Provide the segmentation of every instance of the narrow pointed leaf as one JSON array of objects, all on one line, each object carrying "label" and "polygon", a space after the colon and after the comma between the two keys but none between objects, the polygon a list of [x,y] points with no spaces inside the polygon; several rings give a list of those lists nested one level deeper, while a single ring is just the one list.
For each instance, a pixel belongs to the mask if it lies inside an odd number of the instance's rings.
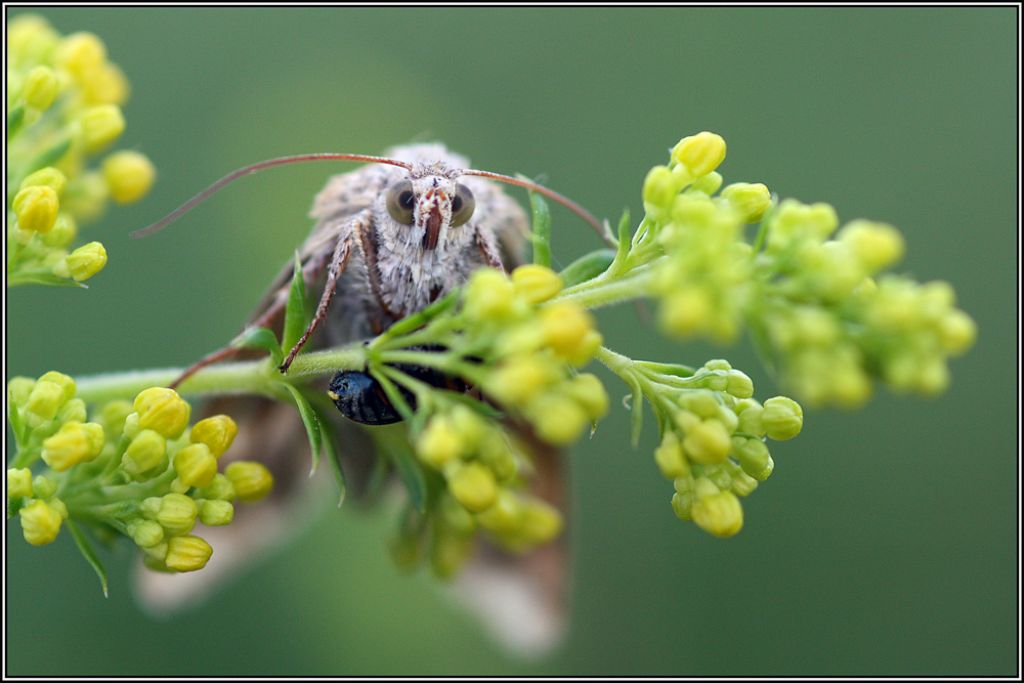
[{"label": "narrow pointed leaf", "polygon": [[551,263],[551,223],[550,208],[541,195],[531,191],[530,198],[532,213],[532,229],[533,263],[541,266],[550,267]]},{"label": "narrow pointed leaf", "polygon": [[287,354],[294,346],[308,326],[310,319],[306,297],[305,285],[302,272],[302,264],[296,251],[295,255],[293,275],[286,307],[281,347],[283,353]]},{"label": "narrow pointed leaf", "polygon": [[108,582],[105,569],[88,539],[73,521],[69,519],[64,522],[73,537],[78,548],[82,555],[94,570],[99,578],[104,597],[109,597]]},{"label": "narrow pointed leaf", "polygon": [[315,472],[319,462],[322,444],[320,420],[315,411],[300,390],[288,383],[283,383],[291,394],[306,430],[311,452],[311,462],[310,477]]},{"label": "narrow pointed leaf", "polygon": [[283,360],[283,355],[277,339],[272,330],[262,327],[249,327],[231,342],[232,347],[267,351],[274,364],[279,365]]}]

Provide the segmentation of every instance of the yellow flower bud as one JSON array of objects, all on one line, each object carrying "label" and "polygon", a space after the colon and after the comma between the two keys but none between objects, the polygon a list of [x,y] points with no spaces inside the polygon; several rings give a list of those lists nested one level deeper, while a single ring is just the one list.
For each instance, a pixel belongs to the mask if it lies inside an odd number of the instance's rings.
[{"label": "yellow flower bud", "polygon": [[196,571],[205,567],[213,552],[212,548],[204,539],[194,536],[177,536],[169,539],[166,557],[164,559],[166,566],[171,569],[180,572]]},{"label": "yellow flower bud", "polygon": [[722,137],[714,133],[705,131],[695,135],[686,137],[679,141],[672,151],[672,159],[683,165],[695,176],[702,176],[712,172],[721,164],[726,155],[726,143]]},{"label": "yellow flower bud", "polygon": [[230,447],[238,432],[238,428],[235,422],[226,415],[217,415],[198,421],[192,428],[190,432],[190,441],[195,444],[200,443],[205,444],[213,455],[218,458]]},{"label": "yellow flower bud", "polygon": [[47,502],[52,508],[58,512],[62,520],[68,520],[69,514],[66,504],[59,498],[54,497],[47,501]]},{"label": "yellow flower bud", "polygon": [[269,470],[261,463],[250,461],[238,461],[231,463],[224,472],[231,483],[238,498],[243,501],[248,502],[259,500],[269,494],[273,486],[273,478]]},{"label": "yellow flower bud", "polygon": [[43,236],[43,242],[47,247],[62,248],[66,247],[72,243],[77,235],[78,231],[77,225],[74,219],[67,213],[62,211],[58,213],[57,219],[50,231]]},{"label": "yellow flower bud", "polygon": [[121,460],[121,467],[130,477],[136,480],[142,480],[163,472],[167,467],[166,444],[164,437],[152,430],[141,430],[128,446]]},{"label": "yellow flower bud", "polygon": [[65,403],[57,413],[56,420],[61,423],[70,422],[85,422],[87,417],[86,405],[83,400],[75,398]]},{"label": "yellow flower bud", "polygon": [[109,104],[122,105],[128,98],[130,87],[127,79],[119,67],[111,63],[105,63],[88,73],[85,79],[81,82],[82,90],[86,103],[91,104]]},{"label": "yellow flower bud", "polygon": [[704,420],[687,431],[682,443],[688,457],[697,464],[712,464],[724,461],[728,455],[731,445],[730,435],[723,424],[716,420]]},{"label": "yellow flower bud", "polygon": [[507,490],[503,490],[499,494],[495,503],[477,516],[477,520],[482,527],[496,534],[503,536],[509,536],[517,532],[521,524],[523,505],[517,497]]},{"label": "yellow flower bud", "polygon": [[60,65],[79,78],[103,64],[106,59],[106,48],[102,40],[94,34],[86,32],[80,32],[68,36],[61,44],[58,50],[57,60]]},{"label": "yellow flower bud", "polygon": [[212,483],[213,478],[217,473],[217,461],[206,444],[202,443],[196,443],[188,446],[178,451],[174,458],[173,466],[180,480],[190,487],[203,487]]},{"label": "yellow flower bud", "polygon": [[801,406],[790,398],[782,396],[777,396],[764,401],[764,410],[761,418],[768,437],[774,440],[788,440],[798,435],[802,429],[803,421],[803,415]]},{"label": "yellow flower bud", "polygon": [[66,269],[67,275],[78,281],[83,281],[89,279],[103,269],[107,262],[107,256],[104,246],[99,242],[94,241],[86,244],[76,249],[67,256],[60,273],[55,267],[54,272],[61,276]]},{"label": "yellow flower bud", "polygon": [[46,110],[51,106],[59,91],[59,79],[52,69],[45,66],[36,66],[27,75],[24,83],[22,92],[25,102],[28,106],[40,111]]},{"label": "yellow flower bud", "polygon": [[568,445],[575,440],[589,423],[587,415],[581,407],[567,396],[555,394],[546,394],[537,398],[529,407],[528,415],[535,427],[538,435],[547,442],[557,445]]},{"label": "yellow flower bud", "polygon": [[164,541],[165,537],[164,530],[158,523],[150,520],[137,520],[129,524],[128,529],[128,534],[136,544],[141,548],[151,548],[160,544]]},{"label": "yellow flower bud", "polygon": [[904,251],[904,240],[900,232],[891,225],[864,220],[855,220],[843,227],[838,236],[841,242],[849,247],[857,260],[872,273],[894,264],[902,258]]},{"label": "yellow flower bud", "polygon": [[19,510],[19,515],[24,537],[27,542],[37,546],[49,544],[54,541],[59,532],[62,521],[60,513],[53,507],[41,500],[35,500]]},{"label": "yellow flower bud", "polygon": [[437,416],[430,421],[416,445],[416,450],[419,457],[423,462],[436,469],[441,469],[444,465],[460,456],[464,448],[463,440],[450,419],[444,416]]},{"label": "yellow flower bud", "polygon": [[65,374],[54,371],[50,371],[39,377],[39,382],[51,382],[56,384],[61,388],[62,394],[62,400],[65,401],[72,399],[75,395],[76,391],[76,385],[73,378]]},{"label": "yellow flower bud", "polygon": [[230,502],[223,500],[203,500],[199,505],[199,518],[202,523],[207,526],[221,526],[230,524],[233,520],[234,508]]},{"label": "yellow flower bud", "polygon": [[180,436],[188,424],[191,408],[174,390],[160,387],[154,387],[143,391],[135,397],[134,408],[139,415],[138,426],[142,429],[152,429],[167,438],[173,439]]},{"label": "yellow flower bud", "polygon": [[646,175],[643,186],[642,197],[646,209],[651,213],[670,209],[675,198],[683,185],[667,166],[654,166]]},{"label": "yellow flower bud", "polygon": [[97,152],[108,145],[121,135],[125,127],[125,121],[122,113],[118,105],[108,104],[95,106],[85,110],[79,117],[79,121],[82,131],[82,141],[87,152]]},{"label": "yellow flower bud", "polygon": [[69,422],[64,424],[56,434],[44,440],[41,457],[54,471],[64,471],[81,462],[92,460],[100,453],[105,442],[102,425],[94,423]]},{"label": "yellow flower bud", "polygon": [[965,312],[958,310],[953,310],[942,317],[939,326],[939,335],[943,349],[952,354],[959,354],[964,352],[973,345],[977,334],[977,327],[973,320]]},{"label": "yellow flower bud", "polygon": [[59,201],[57,192],[50,186],[30,186],[21,190],[16,194],[12,206],[18,221],[18,225],[21,229],[45,234],[50,231],[56,221],[59,209]]},{"label": "yellow flower bud", "polygon": [[588,334],[594,331],[593,317],[579,305],[571,302],[557,302],[544,307],[541,312],[540,324],[547,345],[563,358],[574,359],[580,355],[581,348],[589,345]]},{"label": "yellow flower bud", "polygon": [[568,386],[568,392],[586,412],[588,418],[593,421],[604,417],[608,409],[608,395],[601,381],[593,374],[586,373],[578,375],[571,380]]},{"label": "yellow flower bud", "polygon": [[54,495],[57,489],[57,484],[51,477],[47,477],[43,475],[38,475],[33,478],[32,486],[34,498],[47,499]]},{"label": "yellow flower bud", "polygon": [[691,512],[694,522],[701,528],[717,537],[729,537],[734,535],[742,529],[743,521],[743,512],[739,499],[730,491],[723,491],[699,498],[693,505]]},{"label": "yellow flower bud", "polygon": [[562,281],[559,275],[547,267],[534,264],[527,264],[517,267],[512,273],[512,281],[516,293],[532,304],[540,303],[549,300],[560,292],[562,288]]},{"label": "yellow flower bud", "polygon": [[105,159],[102,166],[103,174],[110,191],[110,195],[116,203],[125,204],[136,201],[145,195],[152,185],[155,177],[155,168],[149,159],[144,155],[135,151],[125,150],[114,153]]},{"label": "yellow flower bud", "polygon": [[559,511],[553,506],[540,499],[530,499],[523,507],[520,520],[520,524],[517,535],[527,542],[533,544],[547,543],[557,537],[563,528],[563,520]]},{"label": "yellow flower bud", "polygon": [[539,393],[542,389],[560,378],[560,369],[552,363],[536,355],[527,355],[510,358],[492,372],[485,382],[485,391],[501,403],[514,406],[523,405]]},{"label": "yellow flower bud", "polygon": [[515,290],[513,284],[504,273],[489,268],[475,271],[465,289],[465,310],[468,316],[477,320],[498,320],[506,318],[514,314],[515,310]]},{"label": "yellow flower bud", "polygon": [[24,189],[30,187],[50,187],[59,195],[63,192],[67,182],[66,176],[58,169],[54,167],[45,167],[25,177],[19,188]]},{"label": "yellow flower bud", "polygon": [[663,302],[659,312],[659,319],[663,328],[670,333],[682,336],[688,336],[707,328],[712,317],[712,303],[709,296],[701,287],[688,287],[671,293]]},{"label": "yellow flower bud", "polygon": [[474,462],[466,465],[456,467],[448,477],[449,490],[454,497],[468,510],[472,512],[481,512],[493,505],[497,498],[498,490],[493,474],[483,465]]},{"label": "yellow flower bud", "polygon": [[178,535],[188,533],[194,526],[198,513],[198,507],[193,499],[180,493],[170,493],[161,497],[159,510],[156,515],[156,520],[170,535]]},{"label": "yellow flower bud", "polygon": [[26,468],[11,468],[7,470],[7,498],[26,497],[32,496],[32,474],[30,469]]},{"label": "yellow flower bud", "polygon": [[728,202],[731,207],[738,212],[744,223],[754,223],[761,220],[765,212],[771,204],[771,194],[766,185],[759,183],[735,183],[728,186],[723,190],[722,195]]},{"label": "yellow flower bud", "polygon": [[472,533],[476,526],[476,520],[474,516],[453,497],[450,495],[442,495],[439,506],[440,516],[445,525],[459,533],[466,534]]},{"label": "yellow flower bud", "polygon": [[465,406],[460,405],[453,408],[450,414],[452,427],[462,440],[465,449],[469,450],[476,447],[484,436],[487,427],[485,423],[476,412]]},{"label": "yellow flower bud", "polygon": [[690,472],[689,464],[686,459],[678,437],[673,431],[666,431],[658,448],[656,448],[654,454],[656,462],[660,470],[665,477],[674,480],[681,477],[689,476]]}]

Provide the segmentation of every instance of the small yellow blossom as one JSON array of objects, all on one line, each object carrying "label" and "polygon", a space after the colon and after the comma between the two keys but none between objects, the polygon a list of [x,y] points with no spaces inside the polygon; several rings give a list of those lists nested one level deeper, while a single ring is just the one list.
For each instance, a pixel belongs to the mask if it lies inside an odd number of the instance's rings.
[{"label": "small yellow blossom", "polygon": [[512,273],[512,281],[516,293],[523,297],[531,304],[541,303],[550,299],[557,295],[562,288],[562,281],[558,274],[546,267],[534,264],[528,264],[517,267]]},{"label": "small yellow blossom", "polygon": [[449,418],[445,416],[439,416],[432,419],[416,443],[416,451],[422,461],[436,469],[440,469],[449,462],[459,457],[463,450],[464,446],[462,437]]},{"label": "small yellow blossom", "polygon": [[59,209],[59,201],[57,192],[51,187],[43,185],[26,187],[18,192],[12,204],[20,228],[33,232],[48,233],[56,221]]},{"label": "small yellow blossom", "polygon": [[144,155],[135,151],[125,150],[114,153],[105,159],[102,166],[102,171],[110,191],[110,195],[117,203],[124,204],[135,202],[146,194],[153,184],[155,177],[155,169],[151,161]]},{"label": "small yellow blossom", "polygon": [[714,171],[722,162],[726,155],[726,143],[722,137],[714,133],[705,131],[695,135],[686,137],[680,140],[672,151],[672,159],[683,165],[696,177],[705,175]]},{"label": "small yellow blossom", "polygon": [[217,473],[217,460],[205,443],[194,443],[178,451],[174,458],[173,466],[180,480],[190,487],[205,487],[212,483],[213,478]]},{"label": "small yellow blossom", "polygon": [[165,438],[155,431],[146,429],[139,432],[132,440],[122,457],[121,464],[122,469],[133,479],[144,479],[164,471],[167,465],[166,444]]},{"label": "small yellow blossom", "polygon": [[46,502],[41,500],[34,500],[19,511],[19,515],[24,537],[27,542],[37,546],[49,544],[55,540],[59,532],[62,521],[62,516],[57,510]]},{"label": "small yellow blossom", "polygon": [[7,471],[7,495],[9,499],[19,497],[28,497],[32,495],[32,472],[27,468],[9,468]]},{"label": "small yellow blossom", "polygon": [[180,572],[195,571],[204,568],[212,555],[213,550],[209,543],[200,537],[188,535],[189,536],[177,536],[168,540],[167,551],[164,562],[168,568]]},{"label": "small yellow blossom", "polygon": [[207,526],[223,526],[232,523],[234,512],[234,507],[230,502],[223,500],[202,500],[199,505],[199,519],[201,523]]},{"label": "small yellow blossom", "polygon": [[494,477],[490,470],[478,463],[472,463],[456,467],[448,479],[449,489],[456,500],[472,512],[480,512],[490,507],[497,500],[498,490]]},{"label": "small yellow blossom", "polygon": [[152,429],[167,438],[173,439],[181,435],[188,423],[191,411],[190,405],[186,402],[172,389],[154,387],[143,391],[135,398],[134,407],[138,415],[138,426],[142,429]]},{"label": "small yellow blossom", "polygon": [[122,113],[118,105],[108,104],[95,106],[85,110],[79,117],[82,133],[82,141],[87,152],[99,151],[117,139],[125,129],[125,121]]},{"label": "small yellow blossom", "polygon": [[56,471],[64,471],[81,462],[88,461],[96,457],[102,449],[105,439],[102,426],[96,423],[89,423],[69,422],[62,425],[57,433],[43,441],[43,445],[41,457],[46,464]]},{"label": "small yellow blossom", "polygon": [[273,478],[269,470],[260,463],[249,461],[237,461],[230,464],[225,470],[225,474],[230,481],[238,498],[247,502],[259,500],[269,494],[273,486]]},{"label": "small yellow blossom", "polygon": [[58,274],[64,275],[64,270],[76,281],[83,281],[89,279],[105,267],[107,260],[106,250],[102,244],[94,241],[80,247],[67,256],[64,266]]},{"label": "small yellow blossom", "polygon": [[52,69],[41,65],[33,68],[26,76],[22,91],[25,102],[28,106],[40,111],[46,110],[51,106],[59,91],[59,79]]}]

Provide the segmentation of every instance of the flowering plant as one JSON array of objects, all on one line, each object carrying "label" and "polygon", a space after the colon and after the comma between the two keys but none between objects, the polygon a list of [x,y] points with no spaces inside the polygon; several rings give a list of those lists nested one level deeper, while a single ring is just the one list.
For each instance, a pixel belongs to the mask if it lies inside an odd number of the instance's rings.
[{"label": "flowering plant", "polygon": [[[767,364],[795,396],[808,405],[861,406],[879,381],[899,391],[937,394],[949,385],[948,359],[969,349],[976,335],[973,320],[956,307],[952,288],[942,281],[924,284],[885,272],[903,257],[901,233],[887,224],[858,219],[841,226],[832,206],[776,199],[763,183],[725,183],[717,169],[726,156],[725,140],[703,131],[678,141],[665,163],[652,168],[642,184],[643,218],[635,227],[627,212],[608,239],[615,248],[593,251],[556,273],[551,267],[548,207],[533,195],[533,262],[510,272],[482,268],[462,287],[365,342],[298,355],[285,376],[276,369],[309,319],[302,277],[294,277],[281,340],[270,329],[249,329],[234,342],[269,357],[204,368],[173,390],[165,388],[182,370],[147,371],[73,379],[57,372],[8,381],[8,415],[18,450],[8,470],[8,514],[19,515],[26,540],[36,545],[51,542],[64,524],[102,578],[102,565],[79,523],[100,537],[125,535],[141,548],[151,568],[184,572],[203,568],[214,549],[192,533],[196,520],[211,527],[231,522],[234,500],[258,500],[273,486],[269,472],[257,462],[236,462],[218,473],[218,459],[232,443],[237,427],[229,415],[211,416],[190,426],[190,405],[180,396],[246,392],[294,403],[305,426],[315,467],[323,453],[344,496],[347,476],[322,404],[343,399],[333,381],[328,392],[314,379],[349,370],[375,381],[403,423],[399,429],[375,428],[382,470],[393,470],[405,486],[408,501],[395,547],[398,560],[411,564],[427,558],[437,576],[455,575],[482,538],[511,552],[525,552],[556,539],[565,526],[558,506],[531,491],[541,450],[567,447],[597,427],[612,405],[604,382],[584,369],[596,360],[620,379],[629,401],[634,445],[651,413],[660,438],[652,460],[674,487],[670,500],[675,515],[718,537],[733,536],[743,528],[742,498],[752,493],[776,468],[768,443],[798,436],[805,418],[800,403],[783,395],[758,400],[751,378],[721,358],[693,365],[637,359],[607,347],[590,310],[637,299],[655,302],[659,331],[678,339],[704,337],[725,344],[748,331]],[[9,211],[9,283],[79,281],[96,272],[102,247],[88,245],[70,253],[46,239],[56,228],[76,178],[95,190],[101,183],[82,169],[83,158],[116,137],[124,123],[114,104],[125,89],[95,36],[58,37],[36,19],[22,19],[7,30],[25,79],[7,113],[28,135],[36,115],[57,100],[37,95],[38,81],[51,78],[64,99],[50,120],[70,141],[52,143],[53,131],[22,138],[24,163]],[[154,178],[147,160],[114,156],[104,163],[103,184],[115,199],[138,199]]]}]

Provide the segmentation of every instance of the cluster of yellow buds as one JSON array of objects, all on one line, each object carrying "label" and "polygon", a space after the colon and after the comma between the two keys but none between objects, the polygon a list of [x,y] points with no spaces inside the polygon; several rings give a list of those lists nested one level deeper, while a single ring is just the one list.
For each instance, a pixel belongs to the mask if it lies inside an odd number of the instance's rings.
[{"label": "cluster of yellow buds", "polygon": [[[725,158],[726,142],[714,133],[704,132],[682,139],[672,150],[669,164],[652,168],[642,189],[646,216],[633,239],[627,262],[654,271],[647,290],[660,298],[659,320],[666,333],[685,337],[703,335],[720,342],[732,341],[748,325],[763,352],[774,361],[791,390],[811,404],[860,405],[870,397],[875,377],[898,389],[937,394],[948,386],[948,358],[968,350],[975,338],[974,322],[954,306],[953,290],[945,282],[921,285],[907,278],[878,276],[902,258],[905,243],[898,229],[883,223],[857,219],[841,227],[834,208],[824,203],[808,205],[789,199],[776,205],[764,184],[738,183],[726,186],[716,169]],[[760,223],[753,243],[745,239],[745,225]]]},{"label": "cluster of yellow buds", "polygon": [[445,487],[437,502],[431,557],[434,572],[441,576],[450,576],[459,568],[472,549],[476,532],[482,531],[499,544],[513,550],[525,550],[552,540],[562,529],[562,518],[557,509],[543,500],[522,491],[533,467],[526,448],[512,435],[492,420],[487,420],[464,404],[451,404],[433,414],[416,442],[416,453],[422,463],[443,476]]},{"label": "cluster of yellow buds", "polygon": [[464,310],[473,323],[467,336],[470,346],[487,349],[488,370],[480,379],[480,384],[487,396],[532,425],[540,437],[551,444],[566,445],[574,441],[587,426],[604,416],[609,405],[602,383],[594,375],[576,373],[575,369],[589,362],[602,344],[602,337],[595,327],[593,316],[579,304],[566,300],[551,301],[561,290],[561,279],[547,267],[530,264],[516,268],[510,276],[492,269],[478,270],[470,279],[464,294]]},{"label": "cluster of yellow buds", "polygon": [[[206,418],[189,427],[191,408],[174,390],[156,387],[141,391],[133,401],[112,401],[97,407],[90,416],[84,401],[76,397],[76,382],[60,372],[49,372],[35,380],[19,376],[8,383],[8,414],[18,452],[7,471],[8,516],[19,515],[26,541],[36,546],[54,542],[63,523],[85,525],[102,534],[116,532],[127,536],[144,551],[147,564],[155,569],[184,572],[203,568],[213,551],[203,538],[191,534],[197,521],[207,526],[227,525],[233,520],[235,500],[254,501],[269,494],[274,480],[263,464],[236,460],[219,472],[217,462],[233,442],[238,426],[225,414]],[[45,466],[36,474],[31,467],[39,461]]]},{"label": "cluster of yellow buds", "polygon": [[108,257],[102,244],[94,241],[74,249],[79,224],[99,218],[109,197],[119,203],[131,203],[146,195],[155,177],[154,165],[137,151],[117,151],[105,157],[97,168],[89,168],[90,159],[106,150],[123,132],[126,123],[121,108],[128,96],[128,82],[118,66],[107,59],[105,44],[95,35],[83,32],[62,37],[43,17],[22,14],[7,25],[8,67],[7,119],[8,123],[8,284],[13,285],[29,283],[56,284],[78,283],[93,276],[105,266]]}]

